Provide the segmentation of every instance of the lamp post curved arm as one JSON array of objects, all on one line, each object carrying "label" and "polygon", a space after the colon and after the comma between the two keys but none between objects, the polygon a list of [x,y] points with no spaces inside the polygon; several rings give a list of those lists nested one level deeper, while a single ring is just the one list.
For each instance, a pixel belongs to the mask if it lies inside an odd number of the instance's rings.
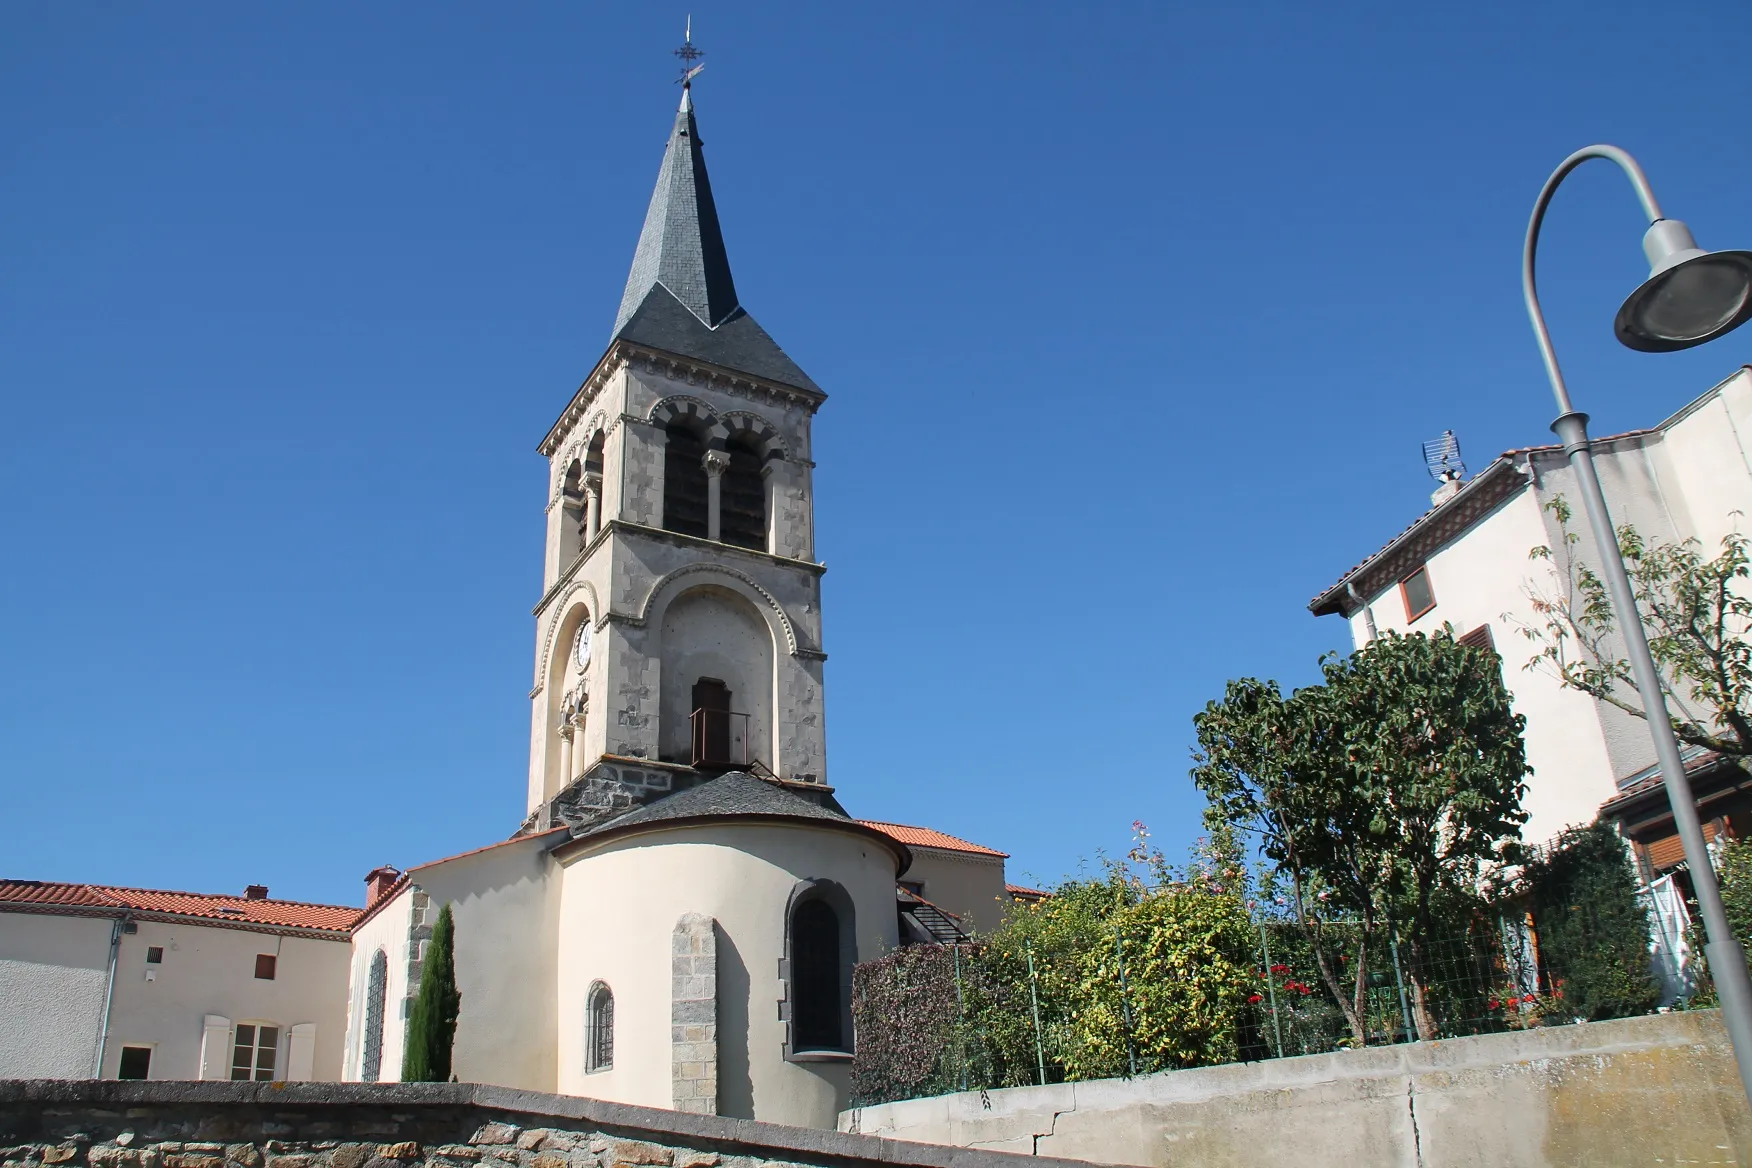
[{"label": "lamp post curved arm", "polygon": [[1547,208],[1556,191],[1567,176],[1584,162],[1598,158],[1615,162],[1631,181],[1650,224],[1663,220],[1664,216],[1650,184],[1637,161],[1626,151],[1613,145],[1597,144],[1577,151],[1564,160],[1547,180],[1536,201],[1526,234],[1522,267],[1523,294],[1549,378],[1558,402],[1560,414],[1570,414],[1573,409],[1539,303],[1536,289],[1535,264],[1539,235]]},{"label": "lamp post curved arm", "polygon": [[[1634,158],[1616,146],[1594,145],[1570,155],[1544,183],[1528,226],[1523,258],[1523,287],[1527,308],[1561,415],[1552,424],[1580,486],[1614,613],[1625,642],[1633,678],[1641,699],[1707,937],[1705,950],[1746,1093],[1752,1098],[1752,982],[1744,953],[1729,925],[1664,695],[1663,681],[1651,653],[1591,451],[1586,414],[1574,410],[1553,349],[1536,291],[1535,263],[1539,233],[1549,201],[1565,177],[1585,161],[1599,157],[1616,163],[1631,181],[1651,225],[1644,242],[1656,275],[1696,258],[1706,258],[1679,221],[1665,219],[1647,179]],[[1743,312],[1729,324],[1732,313],[1685,345],[1710,339],[1747,318]],[[1637,346],[1620,328],[1620,339]],[[1626,306],[1637,302],[1641,289]]]}]

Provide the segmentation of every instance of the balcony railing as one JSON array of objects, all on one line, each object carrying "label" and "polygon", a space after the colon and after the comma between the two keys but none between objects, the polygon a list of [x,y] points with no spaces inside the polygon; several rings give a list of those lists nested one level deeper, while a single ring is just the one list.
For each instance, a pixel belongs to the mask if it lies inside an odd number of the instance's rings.
[{"label": "balcony railing", "polygon": [[697,768],[716,769],[746,768],[749,764],[749,713],[701,708],[693,711],[690,717],[692,733],[692,765]]}]

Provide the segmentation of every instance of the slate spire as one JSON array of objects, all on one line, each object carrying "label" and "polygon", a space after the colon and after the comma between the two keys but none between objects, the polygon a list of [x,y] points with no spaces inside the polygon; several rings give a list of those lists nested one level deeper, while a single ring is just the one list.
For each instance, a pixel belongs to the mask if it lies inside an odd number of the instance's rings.
[{"label": "slate spire", "polygon": [[660,284],[708,328],[717,328],[739,307],[697,129],[689,87],[685,87],[641,233],[613,331],[619,335],[655,285]]},{"label": "slate spire", "polygon": [[689,85],[683,84],[683,95],[640,235],[614,328],[614,337],[818,393],[820,389],[738,302],[697,131]]}]

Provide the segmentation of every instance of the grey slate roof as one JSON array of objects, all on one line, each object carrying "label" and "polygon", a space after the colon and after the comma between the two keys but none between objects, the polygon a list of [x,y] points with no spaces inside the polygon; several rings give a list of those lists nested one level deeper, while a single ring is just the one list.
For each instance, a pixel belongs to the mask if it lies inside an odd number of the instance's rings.
[{"label": "grey slate roof", "polygon": [[614,337],[816,392],[821,391],[739,304],[714,202],[690,98],[684,92],[644,222],[614,328]]},{"label": "grey slate roof", "polygon": [[795,364],[750,315],[738,307],[717,329],[707,328],[662,284],[653,286],[616,338],[622,339],[785,384],[819,392],[819,387]]},{"label": "grey slate roof", "polygon": [[867,830],[844,814],[821,806],[776,784],[739,771],[731,771],[706,782],[595,825],[576,837],[584,838],[634,826],[672,820],[703,818],[732,818],[744,816],[823,820],[847,826],[861,832]]}]

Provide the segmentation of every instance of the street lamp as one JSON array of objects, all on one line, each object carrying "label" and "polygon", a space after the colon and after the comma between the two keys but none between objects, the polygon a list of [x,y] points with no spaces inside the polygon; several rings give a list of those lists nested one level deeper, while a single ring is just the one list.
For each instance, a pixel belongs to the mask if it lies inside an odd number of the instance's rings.
[{"label": "street lamp", "polygon": [[1588,159],[1602,158],[1616,163],[1631,181],[1651,226],[1643,238],[1651,276],[1624,302],[1615,319],[1615,334],[1627,347],[1648,352],[1676,351],[1707,342],[1739,326],[1752,316],[1752,252],[1703,252],[1684,223],[1664,217],[1644,173],[1631,155],[1612,145],[1594,145],[1570,155],[1547,180],[1538,197],[1527,231],[1523,260],[1523,288],[1527,307],[1560,413],[1552,425],[1581,487],[1591,529],[1600,549],[1604,581],[1626,643],[1633,677],[1642,698],[1668,798],[1684,851],[1706,933],[1705,951],[1745,1090],[1752,1099],[1752,984],[1743,950],[1730,929],[1666,705],[1659,672],[1652,657],[1593,460],[1586,428],[1587,415],[1574,409],[1556,359],[1535,288],[1535,259],[1541,223],[1554,192],[1569,173]]}]

